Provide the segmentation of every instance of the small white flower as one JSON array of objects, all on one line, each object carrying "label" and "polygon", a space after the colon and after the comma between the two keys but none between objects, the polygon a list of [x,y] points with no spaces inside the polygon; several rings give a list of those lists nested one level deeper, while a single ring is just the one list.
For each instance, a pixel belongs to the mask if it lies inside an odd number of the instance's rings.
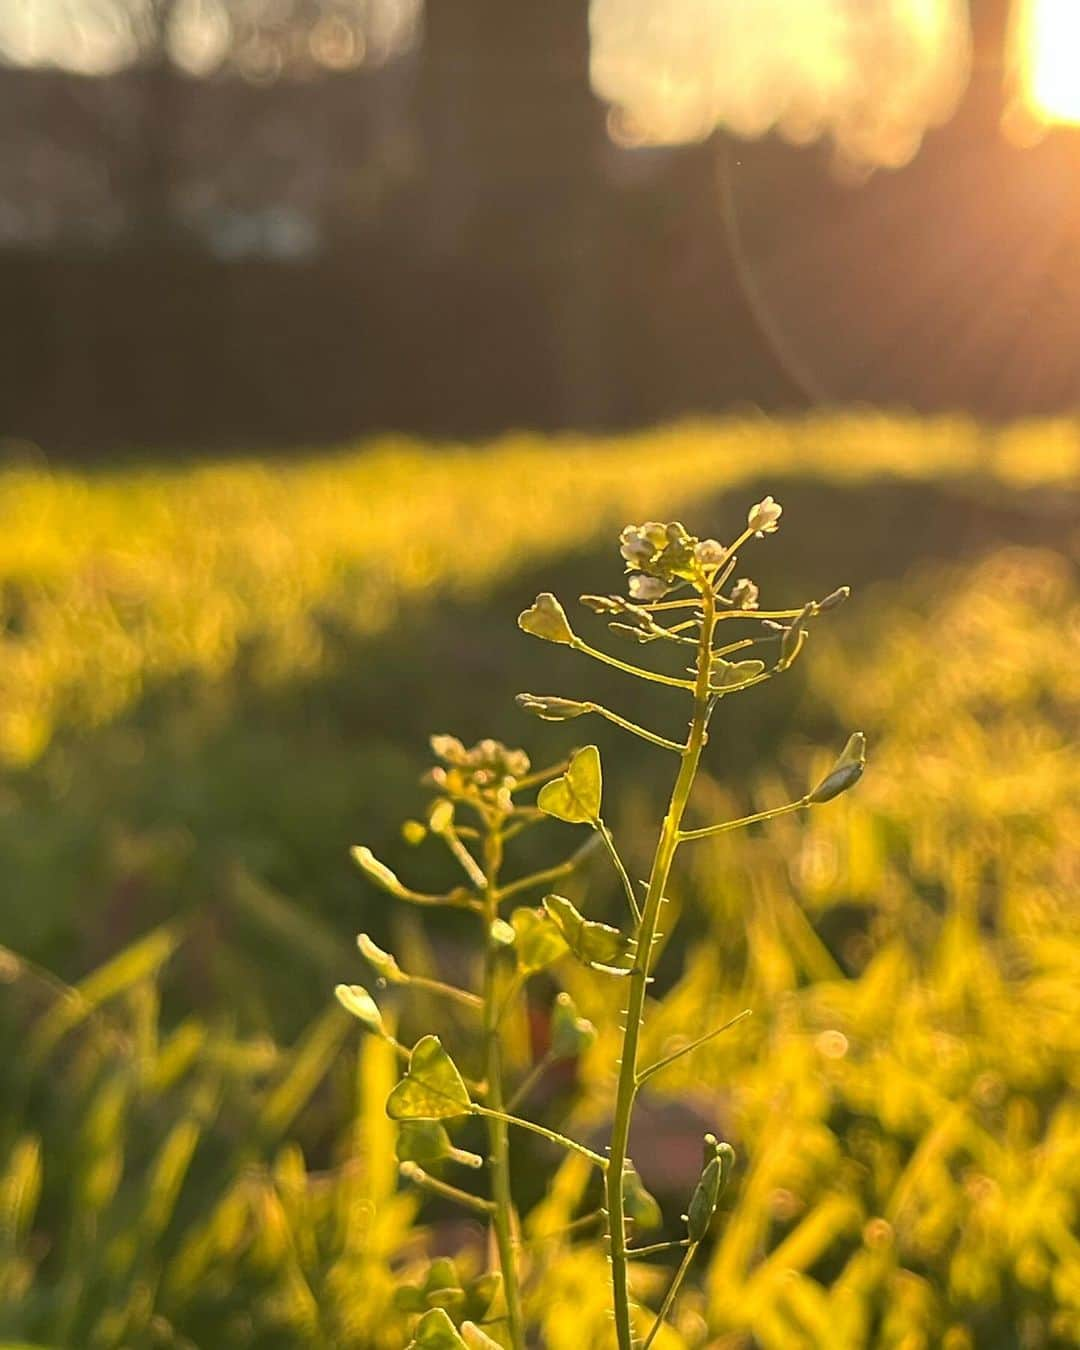
[{"label": "small white flower", "polygon": [[667,593],[668,587],[665,582],[657,578],[645,575],[637,574],[629,578],[629,591],[632,598],[637,601],[648,602],[659,600]]},{"label": "small white flower", "polygon": [[638,530],[629,528],[622,533],[620,552],[625,561],[633,565],[637,565],[649,562],[653,557],[655,550],[652,544],[644,538]]},{"label": "small white flower", "polygon": [[726,548],[715,539],[706,539],[696,543],[694,551],[696,560],[705,567],[717,567],[723,562],[726,556]]},{"label": "small white flower", "polygon": [[667,542],[666,527],[660,522],[648,521],[639,526],[627,525],[620,534],[620,551],[624,559],[632,565],[639,566],[652,560],[656,554]]},{"label": "small white flower", "polygon": [[755,583],[748,578],[740,578],[732,589],[730,598],[736,609],[751,610],[758,608],[759,590]]},{"label": "small white flower", "polygon": [[769,495],[750,509],[747,519],[748,527],[756,533],[759,537],[764,534],[776,532],[783,508]]}]

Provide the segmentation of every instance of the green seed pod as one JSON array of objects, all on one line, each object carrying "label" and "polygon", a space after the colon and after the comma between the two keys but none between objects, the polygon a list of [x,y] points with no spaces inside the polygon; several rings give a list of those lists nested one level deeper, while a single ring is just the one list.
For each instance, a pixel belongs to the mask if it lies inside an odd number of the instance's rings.
[{"label": "green seed pod", "polygon": [[540,593],[530,608],[520,614],[518,618],[518,625],[523,631],[547,641],[569,645],[576,640],[564,610],[555,596],[550,593]]},{"label": "green seed pod", "polygon": [[396,1155],[400,1163],[414,1163],[426,1168],[441,1161],[453,1161],[471,1168],[479,1168],[484,1164],[481,1157],[454,1146],[444,1126],[437,1120],[405,1120],[400,1123],[395,1148]]},{"label": "green seed pod", "polygon": [[663,1215],[658,1202],[644,1186],[632,1165],[628,1164],[623,1172],[622,1187],[625,1214],[641,1229],[648,1230],[659,1228],[663,1222]]},{"label": "green seed pod", "polygon": [[720,1161],[714,1157],[705,1167],[692,1196],[687,1216],[687,1229],[689,1240],[694,1243],[699,1242],[705,1237],[715,1211],[719,1196],[720,1172]]},{"label": "green seed pod", "polygon": [[553,1006],[551,1022],[551,1049],[553,1054],[560,1058],[573,1058],[585,1051],[595,1042],[598,1034],[593,1022],[580,1016],[569,994],[562,991],[557,997]]},{"label": "green seed pod", "polygon": [[691,1243],[701,1242],[707,1233],[720,1198],[729,1181],[734,1162],[734,1152],[729,1144],[717,1142],[715,1135],[705,1135],[705,1165],[700,1179],[691,1199],[687,1217],[688,1236]]},{"label": "green seed pod", "polygon": [[373,998],[362,986],[339,984],[335,988],[334,993],[340,1004],[369,1030],[376,1034],[383,1034],[383,1026],[381,1014]]}]

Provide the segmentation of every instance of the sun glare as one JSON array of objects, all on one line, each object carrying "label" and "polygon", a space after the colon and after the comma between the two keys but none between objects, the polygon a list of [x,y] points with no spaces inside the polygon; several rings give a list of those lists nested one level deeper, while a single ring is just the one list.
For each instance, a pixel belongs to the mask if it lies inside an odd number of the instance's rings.
[{"label": "sun glare", "polygon": [[1028,0],[1023,47],[1026,69],[1024,73],[1027,98],[1033,110],[1048,121],[1080,124],[1080,0]]}]

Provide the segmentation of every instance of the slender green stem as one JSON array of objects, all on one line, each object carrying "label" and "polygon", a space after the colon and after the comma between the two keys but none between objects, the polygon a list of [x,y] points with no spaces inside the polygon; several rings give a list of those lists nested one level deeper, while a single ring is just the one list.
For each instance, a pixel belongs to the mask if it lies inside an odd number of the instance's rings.
[{"label": "slender green stem", "polygon": [[432,1176],[415,1163],[408,1161],[401,1164],[399,1168],[400,1174],[417,1186],[490,1218],[494,1207],[492,1202],[472,1194]]},{"label": "slender green stem", "polygon": [[590,710],[623,729],[653,744],[680,754],[684,751],[684,745],[654,733],[598,704],[591,703],[587,705]]},{"label": "slender green stem", "polygon": [[738,651],[754,645],[762,639],[746,638],[727,645],[714,649],[713,653],[714,657],[723,657]]},{"label": "slender green stem", "polygon": [[745,1009],[726,1023],[695,1039],[640,1071],[637,1077],[637,1084],[639,1088],[654,1075],[682,1057],[736,1025],[751,1015],[751,1009]]},{"label": "slender green stem", "polygon": [[525,1350],[525,1329],[517,1262],[516,1216],[514,1212],[509,1163],[509,1142],[507,1124],[503,1117],[502,1048],[499,1024],[500,1012],[499,987],[499,947],[492,936],[492,927],[498,915],[497,882],[502,860],[501,821],[486,834],[484,849],[485,908],[484,917],[485,940],[483,992],[483,1031],[485,1074],[491,1111],[476,1106],[473,1110],[486,1116],[492,1196],[490,1204],[492,1225],[502,1273],[507,1315],[507,1330],[513,1350]]},{"label": "slender green stem", "polygon": [[664,601],[644,604],[640,607],[652,613],[690,607],[694,607],[700,609],[702,604],[701,599],[697,597],[672,601]]},{"label": "slender green stem", "polygon": [[513,1113],[519,1104],[526,1099],[532,1090],[551,1066],[557,1061],[558,1057],[548,1050],[533,1067],[519,1085],[506,1104],[508,1113]]},{"label": "slender green stem", "polygon": [[567,768],[568,760],[565,758],[540,770],[535,771],[515,781],[511,791],[515,793],[528,789],[546,782],[561,773]]},{"label": "slender green stem", "polygon": [[686,645],[696,648],[697,644],[696,638],[682,636],[681,632],[676,631],[693,625],[694,621],[690,620],[683,624],[674,625],[670,630],[659,625],[642,631],[645,635],[641,640],[645,642],[653,640],[667,640],[682,645]]},{"label": "slender green stem", "polygon": [[622,661],[590,646],[580,639],[575,639],[572,644],[573,648],[603,663],[651,682],[689,690],[694,688],[693,682],[675,677],[666,676],[656,672],[649,671]]},{"label": "slender green stem", "polygon": [[482,893],[486,890],[488,882],[484,871],[466,847],[458,837],[453,829],[447,829],[442,833],[442,837],[448,848],[460,865],[472,884]]},{"label": "slender green stem", "polygon": [[656,1243],[644,1247],[628,1248],[628,1257],[635,1258],[657,1254],[687,1247],[690,1239],[681,1239]]},{"label": "slender green stem", "polygon": [[473,1104],[471,1113],[517,1126],[547,1139],[565,1149],[581,1154],[603,1170],[608,1169],[608,1160],[579,1142],[539,1124],[510,1114],[506,1112]]},{"label": "slender green stem", "polygon": [[546,887],[551,883],[566,878],[578,870],[599,844],[598,837],[592,834],[587,841],[562,863],[518,879],[503,886],[495,888],[493,893],[496,904],[500,904],[507,899],[524,891],[541,887]]},{"label": "slender green stem", "polygon": [[594,823],[596,829],[608,851],[623,886],[634,921],[636,926],[640,926],[642,915],[630,878],[619,854],[610,831],[602,819],[598,817]]},{"label": "slender green stem", "polygon": [[794,609],[770,611],[742,609],[724,610],[716,616],[718,620],[741,618],[749,620],[777,620],[795,618],[803,611]]},{"label": "slender green stem", "polygon": [[679,1289],[684,1281],[697,1249],[699,1243],[691,1243],[688,1247],[674,1278],[669,1287],[657,1316],[646,1338],[642,1350],[648,1350],[666,1319]]},{"label": "slender green stem", "polygon": [[502,830],[502,838],[504,845],[514,838],[531,828],[550,819],[546,814],[537,810],[527,809],[529,810],[515,810],[515,822]]},{"label": "slender green stem", "polygon": [[627,1163],[630,1125],[638,1084],[637,1062],[654,939],[672,862],[679,843],[680,826],[702,751],[710,707],[709,678],[712,642],[717,619],[716,598],[710,586],[701,597],[702,615],[690,732],[657,843],[645,898],[634,967],[629,978],[628,1004],[606,1181],[608,1236],[612,1274],[614,1320],[619,1350],[634,1350],[627,1263],[627,1228],[621,1180]]},{"label": "slender green stem", "polygon": [[705,838],[763,821],[770,820],[795,811],[809,808],[812,804],[807,796],[795,802],[740,818],[710,826],[688,831],[680,831],[680,842]]},{"label": "slender green stem", "polygon": [[414,975],[408,975],[404,982],[412,987],[424,990],[452,1000],[473,1010],[481,1010],[485,1001],[478,995],[436,979]]}]

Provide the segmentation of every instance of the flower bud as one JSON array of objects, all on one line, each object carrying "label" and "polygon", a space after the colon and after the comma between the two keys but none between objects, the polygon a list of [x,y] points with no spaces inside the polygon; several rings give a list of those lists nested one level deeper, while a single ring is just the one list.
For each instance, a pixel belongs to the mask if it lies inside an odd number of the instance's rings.
[{"label": "flower bud", "polygon": [[628,586],[630,595],[635,601],[644,602],[652,602],[660,600],[668,593],[669,585],[659,578],[640,574],[634,574],[629,579]]},{"label": "flower bud", "polygon": [[850,587],[842,585],[816,604],[816,609],[820,614],[836,608],[847,600],[850,595]]},{"label": "flower bud", "polygon": [[769,533],[776,532],[783,508],[769,495],[750,509],[747,519],[748,528],[753,531],[759,536]]},{"label": "flower bud", "polygon": [[392,984],[407,984],[409,978],[399,966],[394,956],[380,947],[365,932],[357,935],[357,945],[362,955],[380,979]]},{"label": "flower bud", "polygon": [[520,614],[518,618],[518,625],[524,631],[539,638],[561,644],[569,645],[576,641],[563,607],[552,593],[540,593],[530,608]]},{"label": "flower bud", "polygon": [[647,628],[620,622],[611,622],[608,626],[612,632],[642,644],[655,640],[656,634]]},{"label": "flower bud", "polygon": [[374,856],[366,846],[354,846],[350,851],[353,859],[369,878],[373,882],[383,890],[399,899],[405,899],[409,894],[394,872]]},{"label": "flower bud", "polygon": [[431,832],[438,836],[444,835],[452,830],[454,821],[454,807],[452,802],[445,798],[438,798],[430,806],[428,817],[428,826]]},{"label": "flower bud", "polygon": [[809,802],[813,804],[825,803],[840,795],[854,785],[861,777],[865,767],[866,755],[866,742],[863,732],[855,732],[850,737],[841,755],[832,768],[811,792],[808,797]]},{"label": "flower bud", "polygon": [[426,827],[420,822],[412,818],[403,822],[401,829],[402,836],[405,842],[412,846],[418,845],[424,841],[428,832]]},{"label": "flower bud", "polygon": [[590,704],[554,696],[541,696],[528,693],[522,693],[515,696],[515,701],[520,708],[533,713],[544,720],[553,721],[570,720],[590,712],[593,708]]},{"label": "flower bud", "polygon": [[625,609],[627,602],[620,597],[609,595],[583,594],[579,597],[579,601],[595,613],[602,614],[620,613]]},{"label": "flower bud", "polygon": [[808,602],[782,637],[780,656],[776,667],[776,671],[783,671],[790,667],[799,654],[806,639],[806,625],[816,608],[813,602]]}]

